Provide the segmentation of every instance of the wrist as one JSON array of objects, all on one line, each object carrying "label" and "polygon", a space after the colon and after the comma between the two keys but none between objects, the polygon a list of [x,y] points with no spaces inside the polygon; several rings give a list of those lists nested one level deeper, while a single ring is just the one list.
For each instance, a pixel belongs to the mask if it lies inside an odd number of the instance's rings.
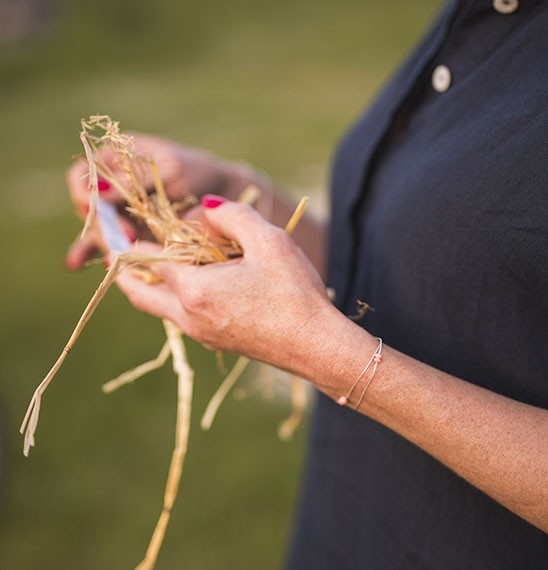
[{"label": "wrist", "polygon": [[299,341],[293,352],[291,366],[297,373],[309,379],[317,388],[335,401],[348,390],[364,365],[364,359],[368,358],[378,346],[378,340],[365,330],[354,323],[333,306],[329,306],[311,324],[310,330],[304,330],[301,338],[305,337],[305,346],[299,348]]}]

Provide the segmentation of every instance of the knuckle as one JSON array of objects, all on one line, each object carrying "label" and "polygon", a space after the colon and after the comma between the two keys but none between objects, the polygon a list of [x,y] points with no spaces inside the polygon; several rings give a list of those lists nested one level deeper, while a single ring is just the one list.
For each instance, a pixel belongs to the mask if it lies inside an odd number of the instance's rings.
[{"label": "knuckle", "polygon": [[269,248],[275,249],[281,253],[285,253],[290,251],[292,242],[286,233],[282,228],[271,226],[266,231],[266,242]]},{"label": "knuckle", "polygon": [[247,225],[255,223],[259,215],[258,214],[254,207],[249,204],[238,202],[228,202],[229,207],[233,208],[234,212],[237,216],[240,223]]}]

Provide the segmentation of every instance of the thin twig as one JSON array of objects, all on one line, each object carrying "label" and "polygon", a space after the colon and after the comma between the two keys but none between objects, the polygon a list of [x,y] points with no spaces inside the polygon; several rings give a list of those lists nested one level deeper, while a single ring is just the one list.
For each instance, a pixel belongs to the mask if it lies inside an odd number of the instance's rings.
[{"label": "thin twig", "polygon": [[176,498],[188,446],[190,426],[193,379],[193,372],[188,364],[180,330],[170,321],[164,320],[163,322],[173,359],[173,368],[178,378],[177,413],[175,436],[175,446],[173,451],[165,490],[163,508],[155,528],[143,561],[137,566],[135,570],[153,570],[167,528],[172,508]]},{"label": "thin twig", "polygon": [[70,352],[85,326],[116,277],[123,261],[119,255],[114,260],[106,275],[95,292],[80,318],[65,347],[49,372],[36,389],[29,405],[20,429],[20,433],[24,434],[24,455],[28,456],[31,447],[35,445],[35,433],[39,417],[41,401],[41,397],[55,376],[57,372]]},{"label": "thin twig", "polygon": [[309,199],[308,197],[303,197],[299,202],[295,210],[290,219],[286,225],[285,230],[288,235],[291,235],[297,226],[299,222],[303,215],[308,203]]},{"label": "thin twig", "polygon": [[156,358],[146,362],[121,374],[103,385],[101,390],[105,393],[111,393],[124,385],[130,384],[145,375],[163,366],[171,353],[169,342],[166,340],[160,352]]},{"label": "thin twig", "polygon": [[225,378],[209,402],[203,415],[201,421],[201,428],[206,431],[210,429],[217,413],[217,412],[225,398],[247,367],[250,362],[250,359],[246,357],[240,356],[228,375]]}]

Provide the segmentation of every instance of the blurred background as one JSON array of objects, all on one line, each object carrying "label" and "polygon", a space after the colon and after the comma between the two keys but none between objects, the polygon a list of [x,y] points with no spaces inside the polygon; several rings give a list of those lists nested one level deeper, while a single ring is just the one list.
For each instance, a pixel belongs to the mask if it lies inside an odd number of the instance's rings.
[{"label": "blurred background", "polygon": [[[18,429],[30,396],[61,350],[76,321],[105,271],[101,265],[73,275],[63,269],[64,252],[81,227],[71,211],[63,177],[73,155],[80,153],[79,119],[93,113],[108,113],[128,129],[148,131],[202,147],[229,158],[245,160],[265,170],[296,196],[311,193],[323,204],[330,157],[338,139],[417,40],[441,5],[441,0],[252,1],[116,0],[0,0],[0,233],[1,237],[0,420],[0,568],[7,570],[132,569],[142,557],[158,515],[173,441],[177,385],[169,366],[108,397],[100,393],[101,383],[156,354],[164,340],[160,323],[131,309],[117,290],[110,291],[44,398],[36,449],[24,460]],[[283,563],[305,451],[306,427],[289,444],[278,441],[275,428],[289,410],[289,403],[255,395],[240,403],[229,397],[210,433],[201,432],[197,423],[207,401],[222,378],[211,354],[193,343],[188,348],[196,376],[193,427],[181,489],[157,569],[278,569]]]}]

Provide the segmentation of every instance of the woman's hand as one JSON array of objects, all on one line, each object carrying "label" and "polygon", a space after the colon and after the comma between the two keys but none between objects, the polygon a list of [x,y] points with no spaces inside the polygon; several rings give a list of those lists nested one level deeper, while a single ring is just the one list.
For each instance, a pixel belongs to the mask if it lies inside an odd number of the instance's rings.
[{"label": "woman's hand", "polygon": [[[169,262],[156,263],[151,267],[164,279],[161,285],[148,285],[125,271],[118,279],[118,284],[134,306],[161,318],[172,320],[188,335],[210,348],[232,351],[295,371],[300,366],[297,362],[302,354],[308,353],[319,334],[321,317],[337,313],[328,300],[323,283],[308,259],[283,230],[268,223],[251,207],[233,202],[224,202],[217,208],[203,210],[204,218],[214,231],[236,241],[243,247],[243,258],[202,266],[190,266]],[[134,251],[149,252],[161,249],[154,244],[143,243],[136,246]]]},{"label": "woman's hand", "polygon": [[[208,192],[233,198],[248,184],[254,181],[254,171],[244,165],[229,163],[217,158],[205,151],[176,144],[168,139],[142,134],[133,134],[137,152],[154,157],[164,183],[167,194],[172,201],[178,201],[189,195],[193,195],[199,198]],[[81,160],[73,164],[67,174],[67,179],[70,195],[78,215],[84,220],[87,212],[89,198],[87,161]],[[90,256],[102,245],[97,232],[91,232],[88,236],[72,244],[66,258],[66,264],[69,269],[79,269]],[[109,187],[103,180],[100,184],[101,198],[120,205],[121,211],[124,201],[116,190]],[[121,216],[122,225],[132,241],[138,236],[139,230],[127,216]],[[107,149],[103,157],[116,173],[116,164],[110,157]],[[152,179],[144,178],[143,184],[153,190]],[[124,176],[120,172],[120,180],[124,181]]]}]

